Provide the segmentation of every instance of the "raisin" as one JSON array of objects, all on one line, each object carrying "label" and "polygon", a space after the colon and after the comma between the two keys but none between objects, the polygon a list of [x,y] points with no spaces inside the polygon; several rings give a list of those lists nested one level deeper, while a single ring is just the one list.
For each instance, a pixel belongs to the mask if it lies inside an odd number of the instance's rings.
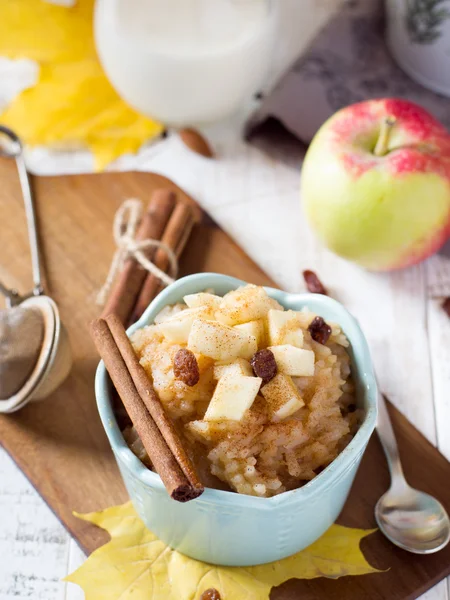
[{"label": "raisin", "polygon": [[318,316],[313,319],[309,326],[308,330],[310,333],[313,340],[321,344],[325,345],[328,340],[330,336],[332,331],[330,326],[326,323],[322,317]]},{"label": "raisin", "polygon": [[221,598],[220,594],[217,589],[213,588],[210,588],[203,592],[201,596],[200,600],[221,600]]},{"label": "raisin", "polygon": [[357,407],[356,406],[356,405],[352,403],[345,407],[340,407],[340,411],[342,416],[345,417],[349,415],[350,414],[355,412]]},{"label": "raisin", "polygon": [[444,301],[442,305],[443,310],[444,310],[449,317],[450,317],[450,297],[447,297]]},{"label": "raisin", "polygon": [[197,384],[200,377],[198,364],[195,356],[193,352],[187,349],[180,349],[176,354],[173,361],[174,377],[191,387]]},{"label": "raisin", "polygon": [[303,277],[307,287],[308,291],[312,293],[316,293],[324,295],[328,295],[325,287],[320,280],[316,274],[316,273],[310,270],[304,270],[303,273]]},{"label": "raisin", "polygon": [[274,354],[270,349],[263,349],[256,352],[251,359],[251,364],[254,373],[257,377],[261,377],[264,385],[273,379],[277,373],[277,366]]}]

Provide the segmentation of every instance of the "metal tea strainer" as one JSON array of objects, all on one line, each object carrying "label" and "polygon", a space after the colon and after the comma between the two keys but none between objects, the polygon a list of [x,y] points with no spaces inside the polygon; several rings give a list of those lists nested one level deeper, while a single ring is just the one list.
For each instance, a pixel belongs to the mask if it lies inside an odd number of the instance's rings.
[{"label": "metal tea strainer", "polygon": [[8,413],[18,410],[31,401],[43,399],[58,387],[68,374],[73,363],[67,333],[60,319],[58,307],[52,299],[44,294],[41,273],[41,261],[34,203],[29,180],[23,156],[23,148],[19,137],[10,129],[0,125],[0,156],[15,159],[25,207],[31,255],[33,279],[33,289],[29,294],[21,295],[15,290],[9,289],[0,282],[0,291],[6,298],[6,309],[0,311],[0,413]]}]

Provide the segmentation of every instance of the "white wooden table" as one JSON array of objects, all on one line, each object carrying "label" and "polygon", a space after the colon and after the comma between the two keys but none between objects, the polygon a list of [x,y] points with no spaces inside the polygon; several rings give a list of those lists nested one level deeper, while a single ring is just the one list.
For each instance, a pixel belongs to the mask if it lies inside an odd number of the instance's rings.
[{"label": "white wooden table", "polygon": [[[256,149],[245,144],[233,133],[213,135],[219,159],[207,161],[187,151],[175,136],[144,150],[136,157],[124,157],[116,167],[158,171],[172,178],[203,205],[211,214],[282,287],[292,291],[304,289],[300,272],[305,268],[315,268],[337,299],[343,302],[359,319],[369,340],[382,388],[418,429],[450,459],[450,320],[439,307],[439,297],[450,294],[450,253],[438,255],[418,266],[398,273],[379,275],[365,272],[322,249],[310,232],[302,216],[299,195],[299,172],[269,158]],[[0,600],[80,600],[85,596],[76,586],[61,583],[60,579],[80,564],[85,558],[71,538],[4,451],[0,450]],[[271,73],[273,79],[309,41],[338,4],[337,0],[280,0],[283,33]],[[76,156],[36,151],[29,156],[29,167],[40,173],[58,173],[91,170],[91,157],[83,152]],[[421,598],[429,600],[450,600],[448,582],[443,581]],[[10,76],[8,91],[0,97],[10,97],[13,89],[20,89],[24,75]],[[0,63],[0,73],[4,67],[11,74],[10,65]]]}]

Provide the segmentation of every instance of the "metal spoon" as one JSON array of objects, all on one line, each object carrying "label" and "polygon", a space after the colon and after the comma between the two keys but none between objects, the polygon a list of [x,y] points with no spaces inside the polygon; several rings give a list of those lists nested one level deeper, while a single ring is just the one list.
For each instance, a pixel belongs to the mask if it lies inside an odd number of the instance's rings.
[{"label": "metal spoon", "polygon": [[450,522],[447,512],[439,501],[430,495],[412,488],[406,481],[401,464],[396,440],[384,398],[381,393],[378,393],[378,420],[377,431],[387,459],[391,477],[391,485],[388,491],[379,499],[375,508],[375,515],[377,523],[384,535],[393,543],[403,549],[416,554],[428,554],[436,552],[444,548],[450,540]]}]

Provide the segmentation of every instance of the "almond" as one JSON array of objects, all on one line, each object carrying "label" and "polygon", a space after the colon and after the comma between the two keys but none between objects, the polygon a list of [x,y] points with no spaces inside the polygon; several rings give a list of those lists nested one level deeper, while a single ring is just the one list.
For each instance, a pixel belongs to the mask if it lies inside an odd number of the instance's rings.
[{"label": "almond", "polygon": [[214,154],[210,146],[203,136],[197,131],[190,128],[186,128],[179,131],[180,138],[187,147],[194,152],[203,156],[207,158],[213,158]]},{"label": "almond", "polygon": [[444,301],[442,305],[442,307],[449,317],[450,317],[450,297],[447,297]]},{"label": "almond", "polygon": [[209,588],[208,590],[204,591],[200,599],[201,600],[221,600],[221,598],[220,594],[217,589],[213,588]]}]

